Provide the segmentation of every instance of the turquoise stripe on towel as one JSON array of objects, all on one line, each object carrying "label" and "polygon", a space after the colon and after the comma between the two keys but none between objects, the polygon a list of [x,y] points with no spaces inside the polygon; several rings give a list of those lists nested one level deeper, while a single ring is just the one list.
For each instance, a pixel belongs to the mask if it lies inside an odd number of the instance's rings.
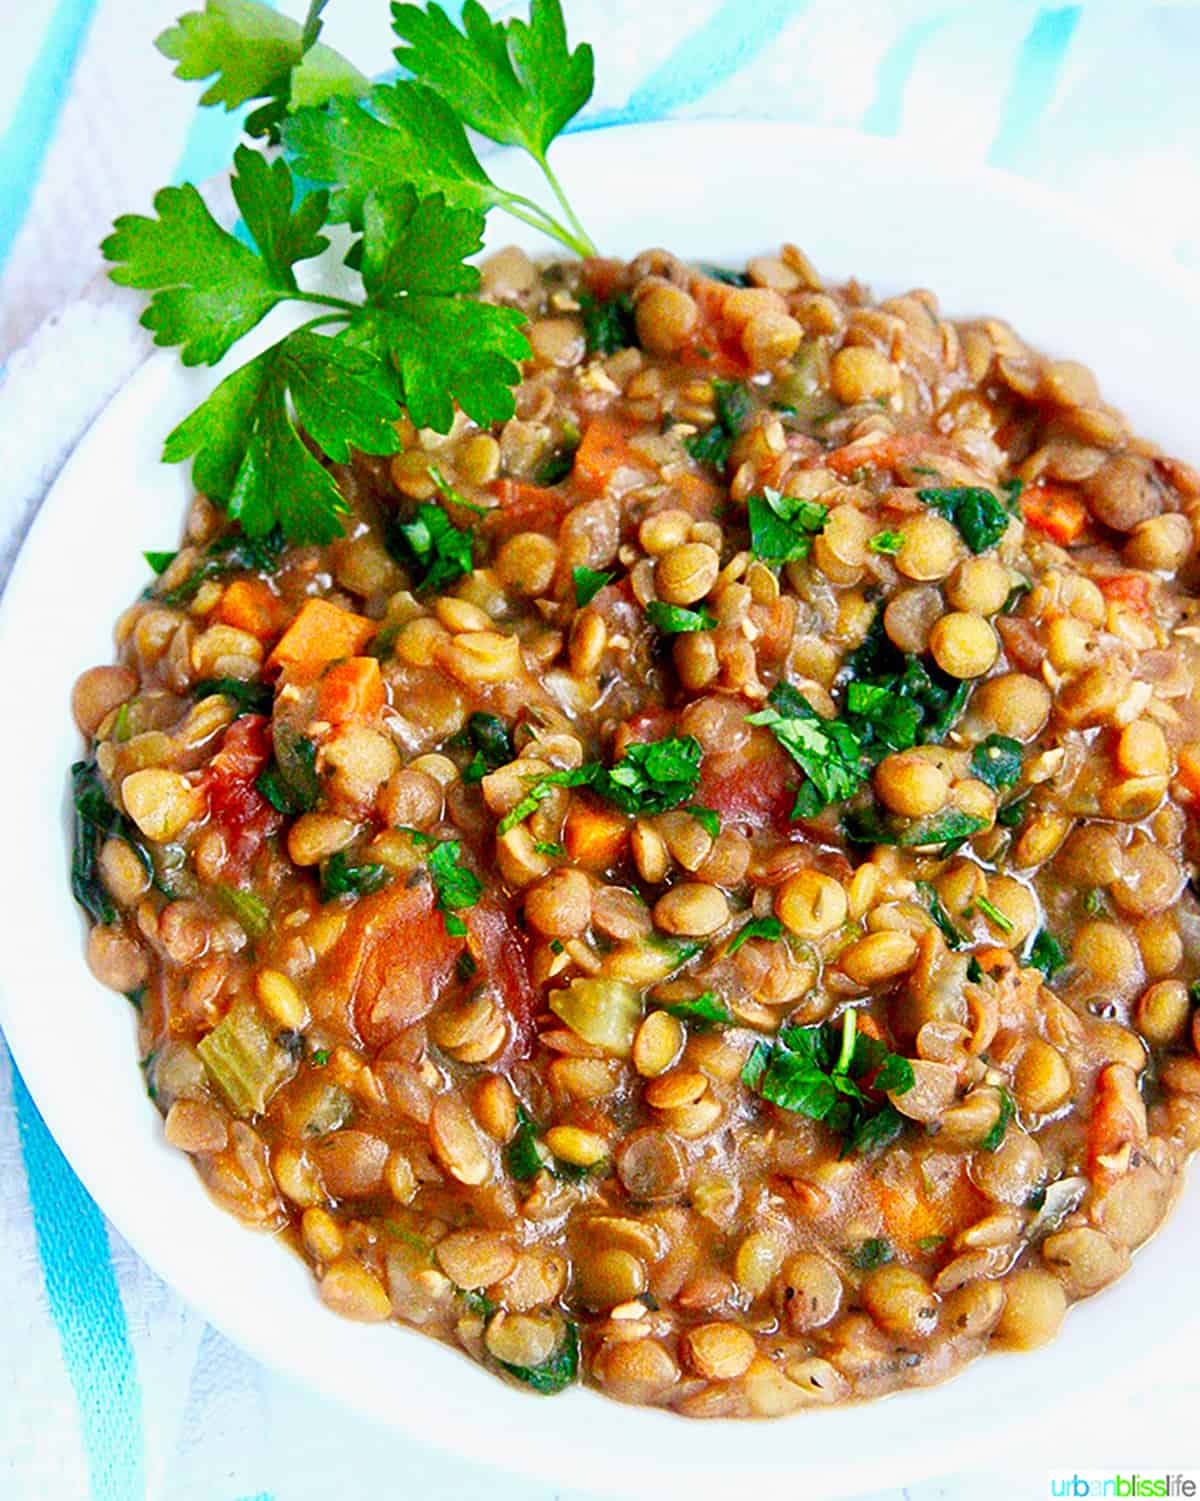
[{"label": "turquoise stripe on towel", "polygon": [[104,1220],[56,1146],[13,1062],[12,1079],[19,1138],[50,1311],[58,1331],[64,1364],[78,1400],[80,1430],[88,1462],[92,1501],[144,1501],[142,1409],[141,1394],[124,1310],[114,1273]]},{"label": "turquoise stripe on towel", "polygon": [[995,137],[988,155],[989,165],[1015,168],[1041,123],[1046,110],[1052,104],[1060,72],[1081,14],[1081,5],[1041,10],[1021,45]]}]

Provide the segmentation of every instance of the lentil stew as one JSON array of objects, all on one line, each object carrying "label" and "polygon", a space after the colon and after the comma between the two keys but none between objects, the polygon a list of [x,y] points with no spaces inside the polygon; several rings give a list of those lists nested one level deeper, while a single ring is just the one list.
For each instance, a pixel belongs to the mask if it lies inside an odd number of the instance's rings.
[{"label": "lentil stew", "polygon": [[925,291],[876,303],[861,285],[828,286],[793,245],[734,274],[687,266],[668,253],[537,267],[516,250],[484,263],[483,297],[528,313],[531,348],[511,421],[487,429],[459,415],[447,436],[402,425],[400,454],[330,466],[349,511],[345,536],[319,547],[248,538],[199,496],[182,546],[117,625],[118,662],[83,674],[73,708],[90,750],[73,771],[78,834],[71,884],[90,917],[90,967],[137,1006],[145,1078],[171,1143],[190,1155],[216,1201],[303,1254],[329,1307],[354,1319],[409,1322],[540,1393],[582,1377],[614,1397],[700,1416],[767,1416],[938,1381],[987,1348],[1031,1349],[1055,1336],[1069,1304],[1113,1282],[1168,1211],[1200,1132],[1200,915],[1192,890],[1200,777],[1194,471],[1132,434],[1082,366],[1041,356],[998,320],[948,321]]}]

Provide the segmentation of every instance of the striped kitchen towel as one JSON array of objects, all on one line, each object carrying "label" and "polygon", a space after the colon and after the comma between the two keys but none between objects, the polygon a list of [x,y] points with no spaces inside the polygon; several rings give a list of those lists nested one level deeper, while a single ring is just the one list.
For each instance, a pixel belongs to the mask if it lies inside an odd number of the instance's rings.
[{"label": "striped kitchen towel", "polygon": [[[1200,11],[1195,4],[1100,0],[1066,6],[995,0],[565,0],[570,33],[597,44],[597,94],[576,128],[660,118],[766,116],[858,129],[1012,169],[1089,201],[1168,253],[1200,266],[1200,90]],[[510,1482],[382,1432],[264,1371],[204,1324],[119,1240],[65,1164],[0,1041],[0,1266],[7,1275],[0,1310],[0,1494],[8,1501],[298,1501],[415,1495],[426,1501],[571,1501],[575,1492]],[[229,163],[239,118],[195,109],[196,88],[178,83],[148,41],[184,7],[175,0],[7,0],[0,36],[0,454],[0,587],[17,541],[66,453],[104,400],[147,354],[134,299],[105,284],[95,246],[115,212],[145,207],[164,181],[205,180]],[[1140,1452],[1171,1456],[1200,1392],[1129,1393],[1105,1423],[1125,1423]],[[328,39],[355,57],[388,56],[386,0],[335,0],[328,13]],[[990,1472],[908,1490],[911,1501],[992,1501],[1042,1493],[1044,1473]]]}]

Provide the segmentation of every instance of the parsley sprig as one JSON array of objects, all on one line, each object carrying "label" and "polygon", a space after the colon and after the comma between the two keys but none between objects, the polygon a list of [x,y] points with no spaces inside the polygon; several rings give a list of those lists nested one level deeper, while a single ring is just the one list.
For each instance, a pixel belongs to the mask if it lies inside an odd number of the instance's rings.
[{"label": "parsley sprig", "polygon": [[[457,407],[484,427],[511,418],[520,361],[529,355],[522,312],[477,300],[481,273],[468,261],[482,246],[485,214],[497,206],[582,254],[594,252],[546,159],[550,143],[589,98],[594,81],[591,48],[568,49],[559,0],[531,0],[530,21],[494,22],[470,0],[459,31],[438,6],[393,5],[398,58],[413,76],[376,85],[319,39],[325,0],[313,0],[304,25],[280,17],[259,0],[208,0],[158,39],[184,79],[212,79],[200,102],[232,109],[250,100],[262,101],[246,122],[247,133],[282,141],[285,156],[272,160],[242,144],[235,153],[231,186],[245,234],[234,235],[218,223],[193,185],[165,188],[154,198],[154,216],[124,215],[102,246],[113,280],[151,294],[142,320],[159,345],[177,347],[184,365],[214,365],[276,309],[285,304],[313,305],[320,312],[235,370],[166,438],[164,461],[192,460],[196,486],[228,510],[249,538],[280,528],[288,541],[324,543],[341,534],[345,503],[322,458],[344,464],[353,450],[387,456],[401,447],[395,426],[404,408],[416,426],[448,431]],[[466,128],[527,150],[540,166],[568,222],[495,183],[478,162]],[[360,281],[354,298],[326,295],[303,288],[295,269],[328,249],[327,228],[340,223],[352,232],[346,264]]]}]

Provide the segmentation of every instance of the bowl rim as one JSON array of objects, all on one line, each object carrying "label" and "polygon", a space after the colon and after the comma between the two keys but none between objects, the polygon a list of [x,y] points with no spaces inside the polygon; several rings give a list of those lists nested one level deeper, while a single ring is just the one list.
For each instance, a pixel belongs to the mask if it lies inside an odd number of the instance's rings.
[{"label": "bowl rim", "polygon": [[[940,1395],[963,1393],[937,1405],[965,1422],[974,1404],[1028,1382],[1001,1375],[1011,1358],[992,1356],[939,1387],[908,1389],[869,1409],[882,1417],[892,1446],[874,1454],[862,1443],[862,1403],[763,1424],[708,1421],[683,1428],[683,1419],[660,1410],[621,1407],[588,1390],[570,1392],[547,1408],[470,1367],[471,1383],[455,1379],[447,1362],[468,1366],[461,1355],[406,1329],[383,1335],[335,1320],[312,1298],[313,1307],[329,1325],[325,1342],[348,1367],[301,1372],[293,1340],[280,1347],[277,1329],[229,1279],[206,1276],[197,1256],[182,1257],[165,1228],[112,1169],[98,1136],[73,1110],[72,1089],[8,973],[7,950],[0,946],[0,1022],[16,1062],[59,1147],[95,1201],[141,1258],[231,1340],[271,1368],[383,1422],[455,1453],[496,1464],[495,1436],[524,1429],[534,1445],[509,1444],[501,1467],[544,1480],[549,1476],[539,1443],[561,1459],[586,1457],[588,1473],[570,1480],[590,1488],[656,1495],[667,1476],[705,1496],[741,1491],[748,1475],[789,1475],[838,1494],[920,1478],[978,1457],[979,1426],[968,1423],[960,1433],[920,1436],[918,1402],[931,1411]],[[603,179],[617,160],[664,159],[677,150],[777,148],[871,171],[882,161],[919,179],[932,171],[926,153],[910,145],[840,130],[768,120],[703,120],[581,129],[556,145],[558,164],[583,175],[590,169]],[[183,372],[170,351],[154,354],[105,406],[63,466],[20,551],[0,601],[0,695],[8,680],[27,602],[39,596],[38,570],[51,561],[67,495],[84,488],[116,431],[147,409],[210,386],[224,372]],[[1036,221],[1094,245],[1167,288],[1200,322],[1200,281],[1087,210],[1011,173],[950,161],[932,173],[941,183],[965,185],[1029,212]],[[353,1363],[377,1364],[361,1337],[394,1340],[405,1370],[452,1399],[440,1418],[425,1395],[418,1419],[401,1416],[387,1391],[357,1388]],[[1005,1438],[1031,1441],[1059,1416],[1053,1402],[1028,1403],[1006,1416]],[[818,1456],[787,1454],[783,1434],[818,1423],[835,1438]],[[641,1474],[631,1475],[629,1457],[611,1451],[601,1406],[633,1442]],[[1022,1357],[1020,1372],[1033,1379],[1035,1364],[1064,1368],[1048,1351]],[[1170,1229],[1137,1258],[1163,1262]],[[246,1239],[243,1229],[199,1193],[197,1201]],[[506,224],[499,234],[492,222],[489,244],[523,238]],[[483,1405],[496,1411],[484,1425],[460,1425]],[[191,1165],[164,1147],[164,1153],[194,1181]],[[1103,1298],[1114,1310],[1124,1284],[1120,1284]],[[12,754],[0,748],[0,771],[15,764]],[[0,891],[18,892],[14,879],[0,877]],[[63,883],[61,911],[68,911],[69,893]],[[549,1426],[537,1414],[554,1413]]]}]

